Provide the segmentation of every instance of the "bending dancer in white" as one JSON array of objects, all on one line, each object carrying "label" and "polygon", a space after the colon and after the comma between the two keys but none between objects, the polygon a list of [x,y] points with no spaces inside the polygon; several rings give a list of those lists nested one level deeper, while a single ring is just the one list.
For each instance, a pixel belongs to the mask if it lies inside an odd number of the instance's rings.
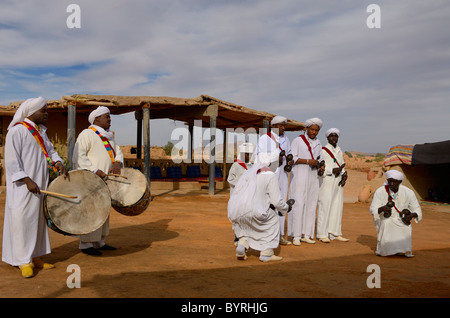
[{"label": "bending dancer in white", "polygon": [[318,173],[324,171],[324,166],[319,167],[319,163],[322,152],[322,146],[317,136],[322,126],[322,121],[318,118],[312,118],[305,121],[306,133],[294,139],[291,145],[291,152],[293,156],[294,165],[292,169],[293,173],[289,190],[290,194],[290,198],[294,199],[296,203],[293,207],[288,219],[288,233],[293,239],[293,244],[297,246],[301,246],[301,241],[312,244],[316,242],[313,240],[315,228],[316,211],[319,191],[319,178]]},{"label": "bending dancer in white", "polygon": [[[271,121],[271,131],[268,133],[260,137],[258,144],[257,152],[269,152],[277,150],[284,151],[284,155],[282,155],[282,162],[275,172],[278,178],[281,194],[284,199],[287,199],[289,184],[289,180],[288,173],[284,169],[287,163],[287,157],[291,152],[290,142],[285,133],[287,118],[277,115]],[[280,212],[280,244],[285,245],[291,244],[291,242],[285,239],[285,220],[286,216]]]},{"label": "bending dancer in white", "polygon": [[[80,133],[75,144],[73,158],[74,169],[84,169],[89,170],[97,174],[100,178],[105,178],[109,172],[119,175],[123,160],[123,154],[120,148],[115,142],[113,132],[109,130],[111,123],[110,112],[107,107],[101,106],[89,114],[88,119],[91,125]],[[90,255],[101,255],[99,249],[104,250],[115,250],[116,248],[109,245],[105,244],[105,239],[109,232],[109,216],[104,225],[92,233],[80,236],[80,242],[79,247],[83,253]],[[109,143],[108,151],[104,142]],[[107,139],[102,140],[102,137]]]},{"label": "bending dancer in white", "polygon": [[409,222],[414,218],[416,223],[422,219],[422,213],[421,208],[413,191],[401,184],[404,177],[402,172],[395,170],[390,170],[386,172],[387,182],[375,191],[372,203],[371,202],[370,211],[373,216],[373,221],[378,232],[377,241],[376,255],[385,256],[400,254],[404,255],[408,257],[413,257],[412,250],[412,227]]},{"label": "bending dancer in white", "polygon": [[283,258],[275,255],[273,249],[277,248],[279,244],[280,230],[279,217],[275,209],[282,213],[288,212],[290,208],[282,197],[280,191],[277,178],[274,172],[279,164],[279,151],[275,151],[270,153],[259,153],[257,162],[247,171],[242,175],[236,186],[228,204],[228,216],[232,224],[233,229],[239,241],[236,250],[236,255],[238,259],[247,259],[246,250],[250,248],[261,252],[259,259],[264,262],[281,260]]},{"label": "bending dancer in white", "polygon": [[342,231],[343,195],[343,187],[347,179],[347,173],[344,168],[344,160],[341,148],[337,145],[340,135],[340,131],[336,128],[331,128],[326,133],[328,144],[322,149],[322,157],[325,161],[326,170],[323,176],[320,180],[320,186],[318,203],[317,222],[317,237],[321,242],[330,243],[330,238],[345,242],[350,241],[346,238],[342,237]]},{"label": "bending dancer in white", "polygon": [[33,268],[53,268],[53,265],[42,262],[39,257],[51,252],[47,226],[43,211],[43,196],[39,190],[46,190],[49,180],[49,169],[50,165],[54,167],[67,176],[62,160],[47,137],[46,133],[48,117],[46,100],[41,97],[25,100],[17,110],[12,121],[9,126],[6,138],[5,151],[6,184],[7,190],[4,222],[2,260],[10,265],[19,266],[23,277],[28,278],[34,275]]}]

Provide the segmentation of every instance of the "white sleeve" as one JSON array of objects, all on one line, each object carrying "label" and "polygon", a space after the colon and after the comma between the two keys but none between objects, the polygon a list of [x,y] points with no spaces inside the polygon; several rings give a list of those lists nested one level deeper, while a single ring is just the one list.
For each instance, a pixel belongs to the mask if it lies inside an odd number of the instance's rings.
[{"label": "white sleeve", "polygon": [[73,165],[74,169],[84,169],[89,170],[95,173],[99,169],[93,165],[89,159],[87,154],[92,146],[92,141],[87,131],[85,130],[80,133],[76,141],[73,153]]}]

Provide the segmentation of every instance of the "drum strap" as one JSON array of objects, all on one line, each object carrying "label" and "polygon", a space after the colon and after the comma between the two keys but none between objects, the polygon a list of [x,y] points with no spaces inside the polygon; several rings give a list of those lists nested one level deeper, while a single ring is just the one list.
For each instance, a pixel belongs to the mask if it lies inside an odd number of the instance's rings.
[{"label": "drum strap", "polygon": [[[389,192],[389,188],[388,185],[386,185],[384,186],[386,191],[388,195],[388,201],[393,201],[393,199]],[[394,206],[395,210],[397,211],[400,217],[403,217],[403,213],[399,211],[395,205]]]},{"label": "drum strap", "polygon": [[53,161],[52,160],[48,154],[45,144],[40,134],[37,129],[28,123],[24,121],[22,122],[16,123],[15,125],[21,124],[25,126],[33,136],[43,152],[45,157],[48,162],[48,165],[49,169],[53,169],[53,171],[57,172],[57,168],[55,166],[55,162]]},{"label": "drum strap", "polygon": [[313,160],[315,160],[315,158],[314,158],[310,144],[304,135],[300,135],[299,138],[300,136],[302,140],[303,140],[307,147],[309,152],[310,152],[311,158]]},{"label": "drum strap", "polygon": [[337,160],[330,150],[326,147],[322,147],[322,149],[326,151],[330,156],[333,160],[338,166],[340,169],[341,165],[337,162]]},{"label": "drum strap", "polygon": [[[275,138],[271,132],[269,132],[271,131],[267,132],[267,134],[277,145],[278,143],[278,147],[280,151],[280,152],[284,150],[282,149],[280,144],[279,143]],[[284,157],[287,158],[287,156],[285,153]]]},{"label": "drum strap", "polygon": [[113,163],[115,162],[114,157],[115,159],[115,152],[111,145],[106,137],[102,136],[98,130],[93,127],[90,127],[90,129],[94,131],[100,138],[105,147],[112,162]]},{"label": "drum strap", "polygon": [[241,166],[247,170],[248,170],[247,165],[242,160],[238,159],[234,162],[236,162]]}]

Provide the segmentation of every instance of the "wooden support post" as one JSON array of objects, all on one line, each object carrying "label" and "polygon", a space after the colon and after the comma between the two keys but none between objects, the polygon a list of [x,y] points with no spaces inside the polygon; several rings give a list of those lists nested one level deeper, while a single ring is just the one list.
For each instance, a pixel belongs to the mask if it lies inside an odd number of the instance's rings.
[{"label": "wooden support post", "polygon": [[227,146],[228,141],[227,134],[228,136],[226,129],[224,131],[223,150],[223,156],[222,173],[223,179],[222,186],[223,188],[221,189],[225,189],[226,182],[227,176],[227,158],[228,144]]},{"label": "wooden support post", "polygon": [[143,111],[141,110],[137,110],[139,111],[135,111],[135,118],[137,121],[137,150],[136,157],[137,159],[141,159],[142,157],[142,129]]},{"label": "wooden support post", "polygon": [[146,176],[148,183],[149,187],[151,186],[150,169],[150,159],[151,161],[150,154],[150,104],[146,103],[143,107],[142,112],[143,110],[143,132],[144,154],[144,175]]},{"label": "wooden support post", "polygon": [[215,192],[215,158],[216,136],[216,116],[210,116],[210,151],[209,172],[209,194],[214,196]]},{"label": "wooden support post", "polygon": [[76,104],[75,102],[71,102],[68,106],[68,117],[67,140],[67,166],[66,168],[68,171],[73,169],[73,163],[72,161],[74,149],[76,138]]},{"label": "wooden support post", "polygon": [[194,135],[193,137],[194,128],[193,124],[189,124],[188,128],[189,130],[188,150],[187,158],[187,162],[189,163],[193,163],[194,153],[194,149],[193,145]]},{"label": "wooden support post", "polygon": [[263,120],[263,128],[267,129],[268,132],[269,126],[269,120],[270,119],[266,118],[264,119]]}]

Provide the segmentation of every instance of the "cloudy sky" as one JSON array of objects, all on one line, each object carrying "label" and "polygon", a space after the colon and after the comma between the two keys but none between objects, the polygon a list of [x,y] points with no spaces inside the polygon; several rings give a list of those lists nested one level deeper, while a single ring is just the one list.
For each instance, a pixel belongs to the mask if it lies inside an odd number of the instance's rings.
[{"label": "cloudy sky", "polygon": [[[319,138],[325,143],[324,131],[334,126],[341,130],[340,146],[345,150],[386,153],[392,145],[450,140],[450,2],[446,0],[363,1],[359,0],[239,0],[100,0],[92,1],[70,0],[16,1],[0,0],[0,104],[7,105],[11,102],[41,95],[51,100],[75,93],[129,95],[172,96],[190,98],[205,94],[254,109],[282,115],[300,121],[319,116],[325,123]],[[119,144],[135,144],[134,114],[113,117],[113,125]],[[181,124],[166,120],[154,120],[152,124],[151,145],[165,145],[170,139],[171,131]],[[72,2],[80,6],[81,28],[67,27],[67,8]],[[368,4],[379,4],[381,28],[369,28],[366,21],[372,13],[367,11]],[[290,133],[291,140],[298,134]]]}]

